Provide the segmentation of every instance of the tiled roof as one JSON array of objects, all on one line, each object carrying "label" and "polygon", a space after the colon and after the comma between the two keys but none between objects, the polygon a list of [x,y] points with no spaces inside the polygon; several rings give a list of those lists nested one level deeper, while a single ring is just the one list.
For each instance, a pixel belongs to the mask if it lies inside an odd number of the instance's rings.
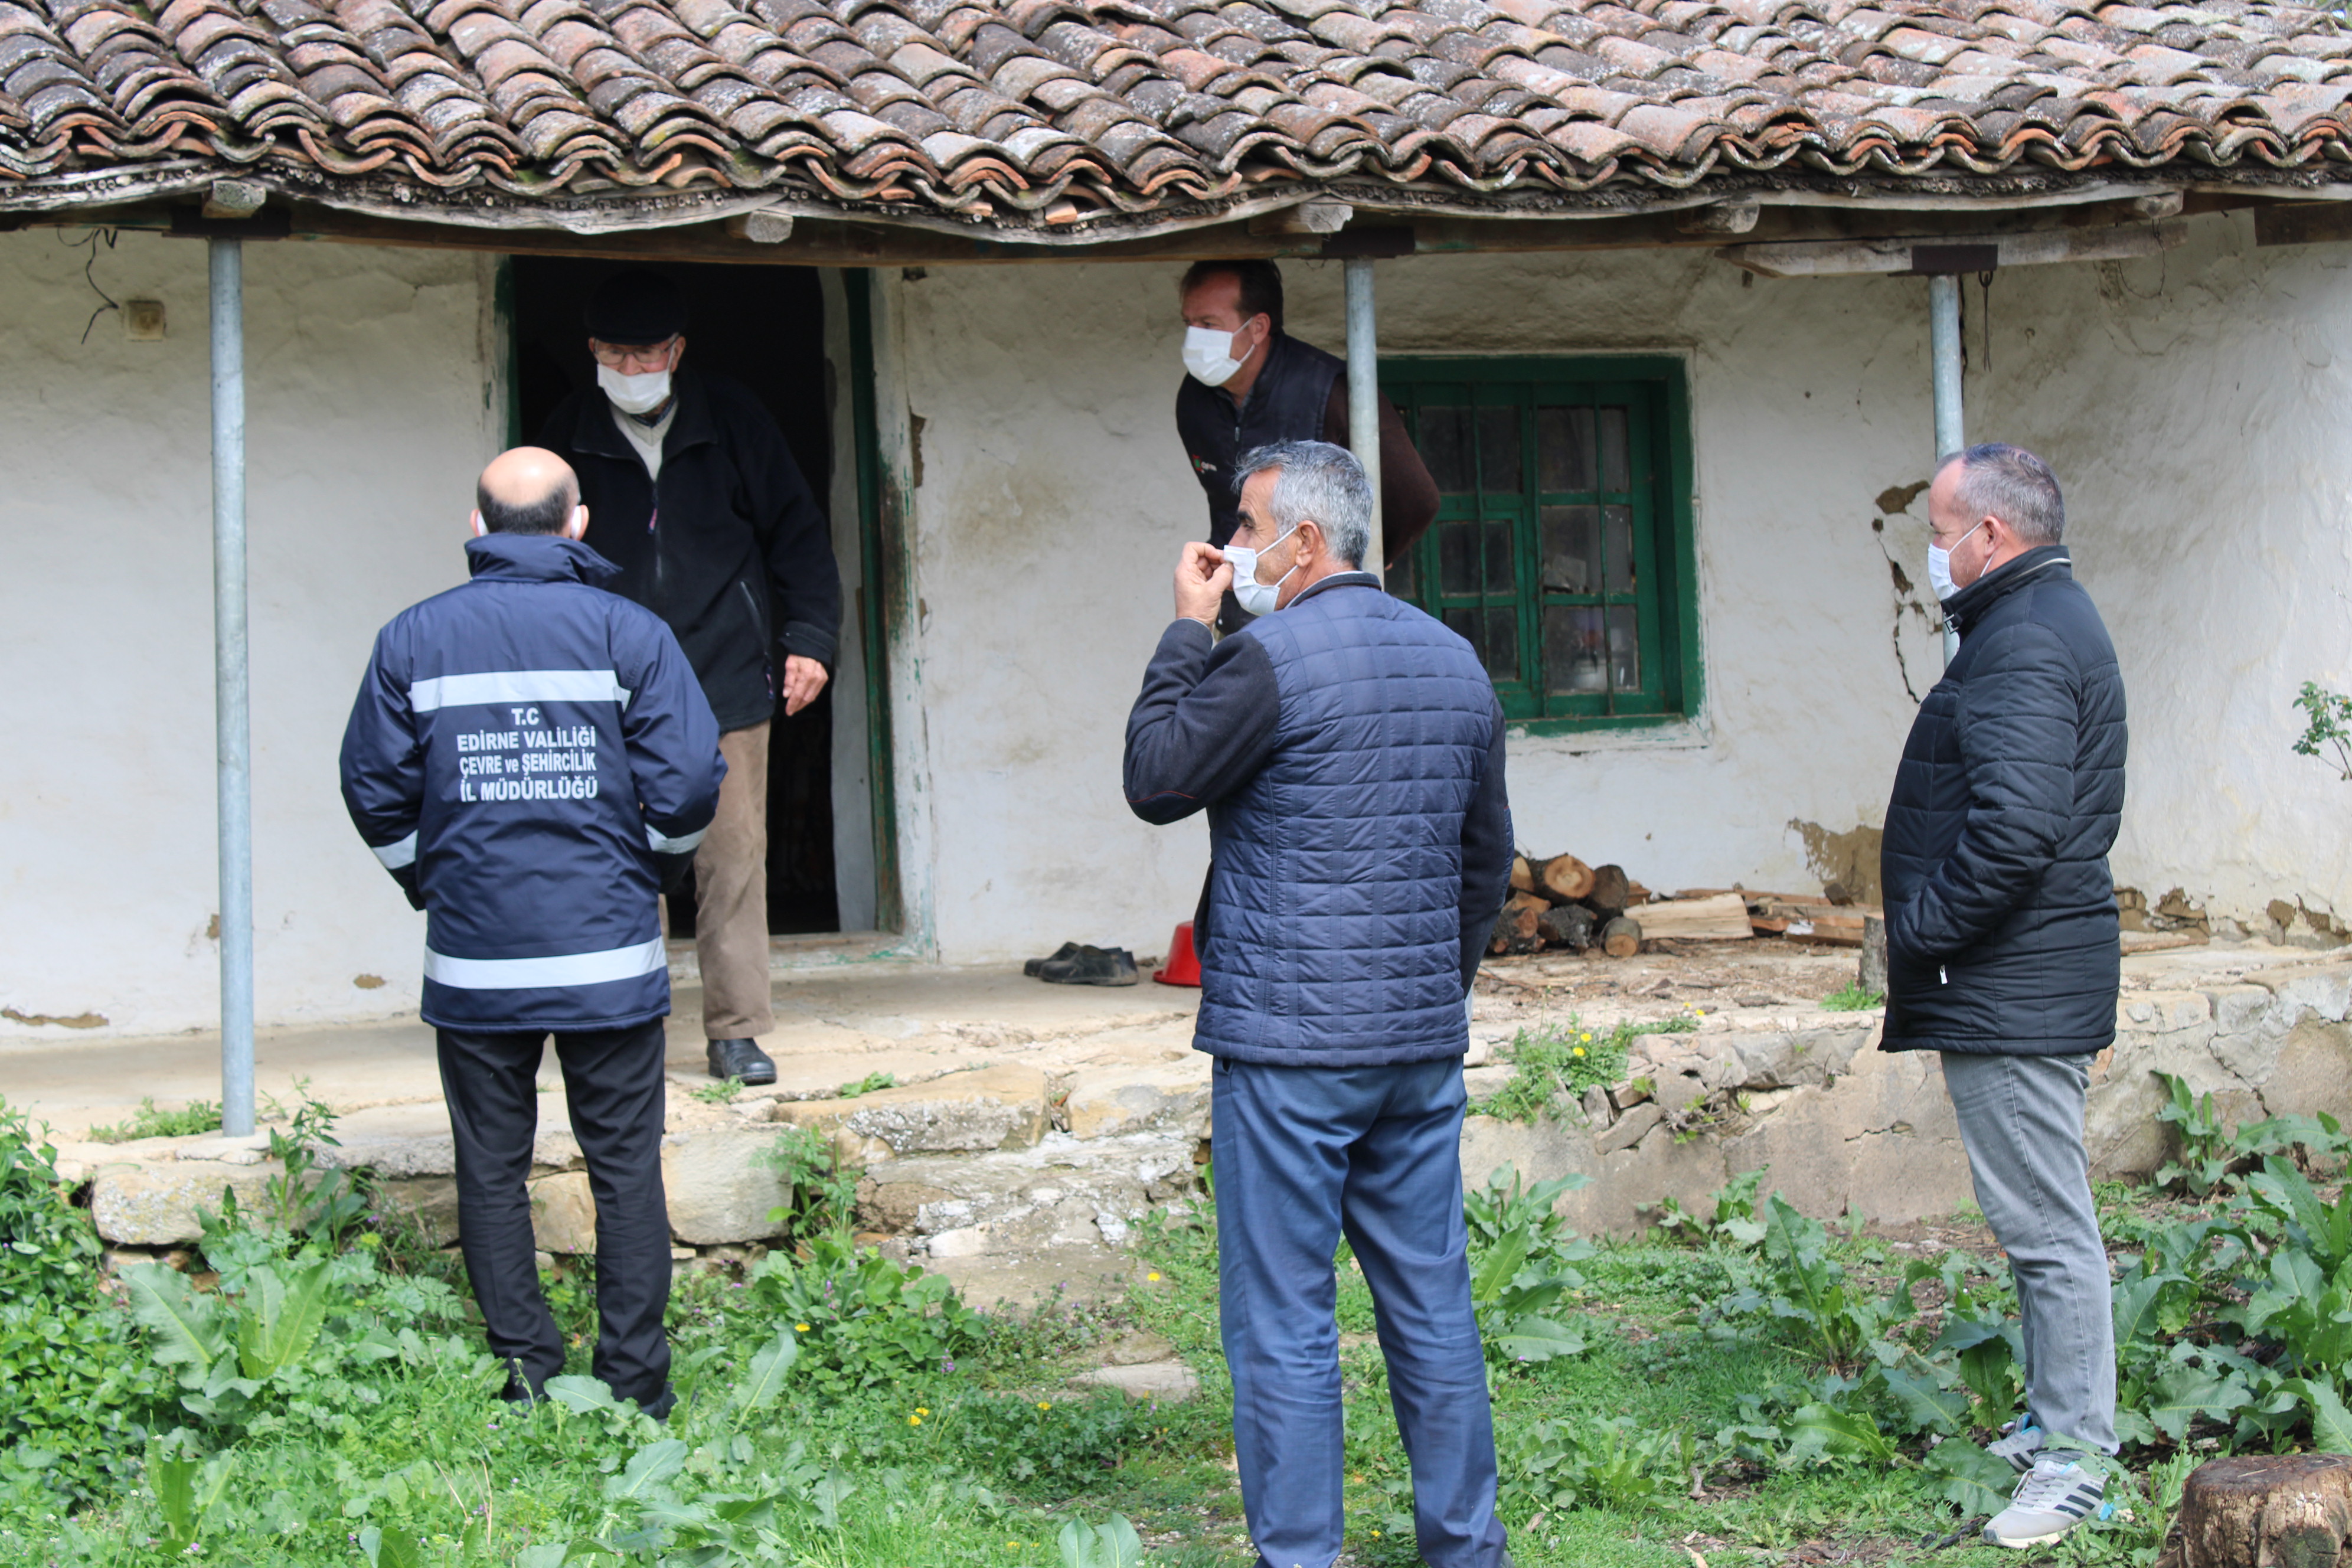
[{"label": "tiled roof", "polygon": [[2352,34],[2316,9],[2228,0],[2153,6],[2041,0],[0,0],[0,209],[135,176],[187,181],[243,165],[268,182],[396,186],[427,210],[710,190],[1016,226],[1223,208],[1320,182],[1542,207],[1762,174],[1801,181],[2221,167],[2269,173],[2340,169],[2352,161]]}]

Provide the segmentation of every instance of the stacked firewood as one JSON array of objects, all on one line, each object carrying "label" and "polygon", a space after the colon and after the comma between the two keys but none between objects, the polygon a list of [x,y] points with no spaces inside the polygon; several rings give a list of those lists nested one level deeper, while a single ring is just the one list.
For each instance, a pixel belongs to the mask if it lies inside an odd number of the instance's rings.
[{"label": "stacked firewood", "polygon": [[1492,955],[1526,954],[1549,947],[1581,952],[1598,949],[1614,958],[1638,953],[1643,936],[1643,926],[1626,911],[1646,901],[1649,895],[1617,865],[1592,867],[1570,854],[1540,858],[1515,856],[1510,882],[1512,892],[1500,914],[1487,949]]},{"label": "stacked firewood", "polygon": [[1590,866],[1571,854],[1533,858],[1523,855],[1513,859],[1511,889],[1487,946],[1490,955],[1522,955],[1548,949],[1601,952],[1621,959],[1640,952],[1644,940],[1739,941],[1766,935],[1847,947],[1863,945],[1864,919],[1880,913],[1874,906],[1834,905],[1823,900],[1736,889],[1694,889],[1665,897],[1654,896],[1615,865]]}]

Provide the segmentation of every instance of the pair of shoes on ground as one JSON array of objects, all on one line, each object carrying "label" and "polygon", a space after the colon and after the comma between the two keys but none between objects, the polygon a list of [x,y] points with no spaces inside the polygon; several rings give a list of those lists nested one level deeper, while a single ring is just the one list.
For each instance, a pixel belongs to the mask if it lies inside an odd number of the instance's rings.
[{"label": "pair of shoes on ground", "polygon": [[1050,956],[1024,961],[1024,974],[1054,984],[1117,986],[1134,985],[1139,982],[1139,972],[1131,951],[1121,948],[1103,948],[1066,942]]},{"label": "pair of shoes on ground", "polygon": [[746,1085],[758,1086],[772,1085],[776,1081],[777,1070],[774,1061],[750,1038],[710,1040],[708,1045],[709,1075],[717,1079],[737,1079]]},{"label": "pair of shoes on ground", "polygon": [[2085,1518],[2108,1518],[2113,1509],[2104,1500],[2104,1476],[2085,1467],[2077,1454],[2043,1448],[2045,1434],[2028,1416],[2010,1425],[1987,1451],[2022,1473],[2009,1505],[1987,1523],[1983,1537],[1989,1543],[2020,1550],[2055,1542]]}]

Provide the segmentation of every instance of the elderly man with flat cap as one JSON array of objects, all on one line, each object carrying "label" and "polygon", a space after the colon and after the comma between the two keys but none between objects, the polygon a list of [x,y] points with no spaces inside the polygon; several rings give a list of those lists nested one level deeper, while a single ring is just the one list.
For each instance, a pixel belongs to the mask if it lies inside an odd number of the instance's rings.
[{"label": "elderly man with flat cap", "polygon": [[586,542],[619,568],[614,590],[656,613],[675,632],[719,720],[729,771],[717,817],[694,864],[697,937],[710,1075],[772,1084],[777,1069],[756,1039],[772,1031],[766,889],[768,762],[771,723],[780,696],[787,717],[802,710],[822,692],[836,653],[841,594],[825,520],[774,423],[750,390],[729,379],[683,369],[689,305],[681,289],[660,274],[637,269],[614,275],[592,295],[584,318],[598,384],[564,399],[546,421],[541,442],[575,468],[591,519]]},{"label": "elderly man with flat cap", "polygon": [[467,551],[472,581],[404,611],[380,633],[341,744],[342,791],[355,826],[415,906],[428,912],[421,1016],[434,1027],[455,1144],[461,1249],[492,1351],[508,1367],[507,1398],[534,1399],[564,1365],[564,1346],[540,1288],[527,1184],[537,1127],[536,1074],[551,1032],[595,1205],[599,1336],[592,1367],[614,1393],[659,1417],[672,1405],[664,1318],[672,1269],[660,1154],[665,1116],[663,1023],[671,1003],[656,893],[683,872],[718,807],[724,772],[718,724],[677,641],[658,617],[607,591],[616,568],[580,542],[590,521],[571,470],[551,452],[524,447],[501,456],[481,475]]}]

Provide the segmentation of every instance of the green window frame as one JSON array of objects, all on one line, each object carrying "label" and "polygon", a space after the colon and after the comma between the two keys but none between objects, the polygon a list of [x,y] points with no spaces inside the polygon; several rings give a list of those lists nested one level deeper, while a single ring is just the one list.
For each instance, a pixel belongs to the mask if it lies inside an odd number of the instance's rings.
[{"label": "green window frame", "polygon": [[1700,689],[1687,385],[1683,363],[1664,355],[1580,358],[1395,359],[1381,362],[1382,390],[1400,411],[1441,492],[1437,520],[1390,576],[1390,589],[1463,633],[1485,659],[1507,719],[1538,734],[1680,723],[1696,712]]}]

